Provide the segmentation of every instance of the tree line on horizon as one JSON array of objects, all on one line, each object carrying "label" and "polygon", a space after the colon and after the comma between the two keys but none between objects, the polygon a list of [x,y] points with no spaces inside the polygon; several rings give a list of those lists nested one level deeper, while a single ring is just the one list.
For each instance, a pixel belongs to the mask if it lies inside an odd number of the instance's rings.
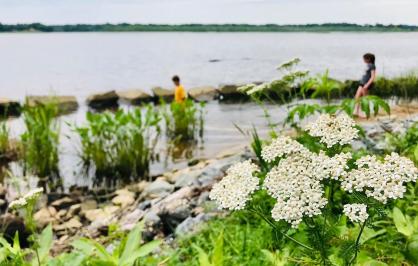
[{"label": "tree line on horizon", "polygon": [[20,24],[4,24],[0,23],[0,32],[121,32],[125,31],[152,32],[173,32],[177,31],[190,32],[326,32],[337,31],[354,32],[358,31],[369,32],[413,32],[418,31],[418,25],[385,25],[381,24],[369,25],[363,25],[347,23],[304,24],[302,25],[289,25],[267,24],[260,25],[246,24],[179,24],[175,25],[165,24],[131,24],[127,23],[113,24],[77,24],[55,25],[45,25],[40,23]]}]

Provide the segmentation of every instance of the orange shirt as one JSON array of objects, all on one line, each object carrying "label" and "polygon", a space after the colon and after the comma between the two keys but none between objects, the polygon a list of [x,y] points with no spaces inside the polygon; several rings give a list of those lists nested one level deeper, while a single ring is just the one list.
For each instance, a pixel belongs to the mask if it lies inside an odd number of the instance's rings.
[{"label": "orange shirt", "polygon": [[177,86],[176,86],[175,90],[175,94],[174,97],[175,95],[174,99],[175,97],[175,102],[180,103],[184,101],[186,97],[186,93],[184,87],[181,85]]}]

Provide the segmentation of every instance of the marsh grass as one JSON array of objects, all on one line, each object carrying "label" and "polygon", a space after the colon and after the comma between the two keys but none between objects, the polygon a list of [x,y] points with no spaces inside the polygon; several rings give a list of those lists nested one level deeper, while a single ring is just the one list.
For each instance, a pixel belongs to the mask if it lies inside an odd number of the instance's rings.
[{"label": "marsh grass", "polygon": [[10,146],[9,140],[10,134],[6,121],[0,121],[0,157],[4,156],[7,152],[9,149],[9,144]]},{"label": "marsh grass", "polygon": [[21,138],[23,149],[23,164],[25,173],[35,175],[41,178],[47,178],[51,180],[59,178],[58,157],[58,151],[60,127],[56,118],[58,114],[58,106],[52,102],[47,104],[41,104],[33,107],[26,105],[23,108],[23,119],[26,130],[21,136]]},{"label": "marsh grass", "polygon": [[165,121],[166,129],[166,134],[169,138],[175,142],[180,142],[197,141],[198,139],[203,137],[204,121],[204,103],[196,103],[190,99],[186,99],[183,103],[179,103],[173,102],[169,105],[162,101],[162,113]]},{"label": "marsh grass", "polygon": [[82,127],[76,127],[75,130],[79,135],[81,140],[81,146],[80,157],[83,164],[83,168],[88,174],[90,170],[94,170],[95,181],[96,185],[102,184],[103,181],[110,185],[115,185],[122,181],[127,181],[147,178],[149,174],[149,164],[153,156],[155,146],[157,142],[160,131],[159,123],[160,117],[158,113],[150,104],[142,110],[138,108],[128,111],[120,109],[114,112],[107,111],[102,113],[86,113],[87,125]]}]

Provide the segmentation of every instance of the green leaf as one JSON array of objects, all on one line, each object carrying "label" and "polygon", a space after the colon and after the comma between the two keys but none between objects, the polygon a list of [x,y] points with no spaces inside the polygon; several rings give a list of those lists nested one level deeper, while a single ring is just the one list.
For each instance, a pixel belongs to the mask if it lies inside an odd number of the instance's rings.
[{"label": "green leaf", "polygon": [[370,116],[370,103],[368,98],[366,97],[362,97],[361,99],[360,97],[360,103],[361,109],[366,115],[368,119]]},{"label": "green leaf", "polygon": [[414,229],[413,225],[410,220],[408,216],[405,216],[399,208],[395,207],[394,206],[393,213],[393,218],[397,231],[406,236],[409,237],[414,233]]},{"label": "green leaf", "polygon": [[162,242],[159,240],[154,240],[150,242],[149,242],[130,254],[129,253],[129,257],[124,258],[119,261],[119,265],[125,266],[129,266],[133,265],[136,260],[142,257],[146,256],[156,249]]},{"label": "green leaf", "polygon": [[202,266],[216,266],[212,264],[211,264],[209,260],[209,257],[205,251],[198,246],[194,244],[192,244],[193,248],[197,250],[198,254],[199,265]]},{"label": "green leaf", "polygon": [[40,260],[43,263],[45,263],[45,261],[48,257],[50,249],[52,245],[53,240],[53,236],[52,227],[50,223],[42,232],[39,236],[38,242],[39,246],[38,253]]},{"label": "green leaf", "polygon": [[224,234],[222,230],[216,241],[213,253],[212,261],[215,266],[222,266],[223,264],[223,256],[224,238]]},{"label": "green leaf", "polygon": [[143,222],[141,222],[136,225],[132,231],[128,234],[125,246],[121,256],[121,260],[123,261],[127,259],[128,257],[132,255],[132,254],[140,245],[141,238],[141,234],[143,229]]}]

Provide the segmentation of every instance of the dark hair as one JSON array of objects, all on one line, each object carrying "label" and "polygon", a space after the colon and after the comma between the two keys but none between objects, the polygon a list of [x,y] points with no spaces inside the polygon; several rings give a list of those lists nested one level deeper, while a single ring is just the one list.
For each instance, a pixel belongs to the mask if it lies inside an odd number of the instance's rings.
[{"label": "dark hair", "polygon": [[369,63],[375,64],[375,55],[371,53],[367,53],[363,55],[364,60]]},{"label": "dark hair", "polygon": [[172,77],[172,81],[175,82],[180,82],[180,80],[179,76],[176,75]]}]

